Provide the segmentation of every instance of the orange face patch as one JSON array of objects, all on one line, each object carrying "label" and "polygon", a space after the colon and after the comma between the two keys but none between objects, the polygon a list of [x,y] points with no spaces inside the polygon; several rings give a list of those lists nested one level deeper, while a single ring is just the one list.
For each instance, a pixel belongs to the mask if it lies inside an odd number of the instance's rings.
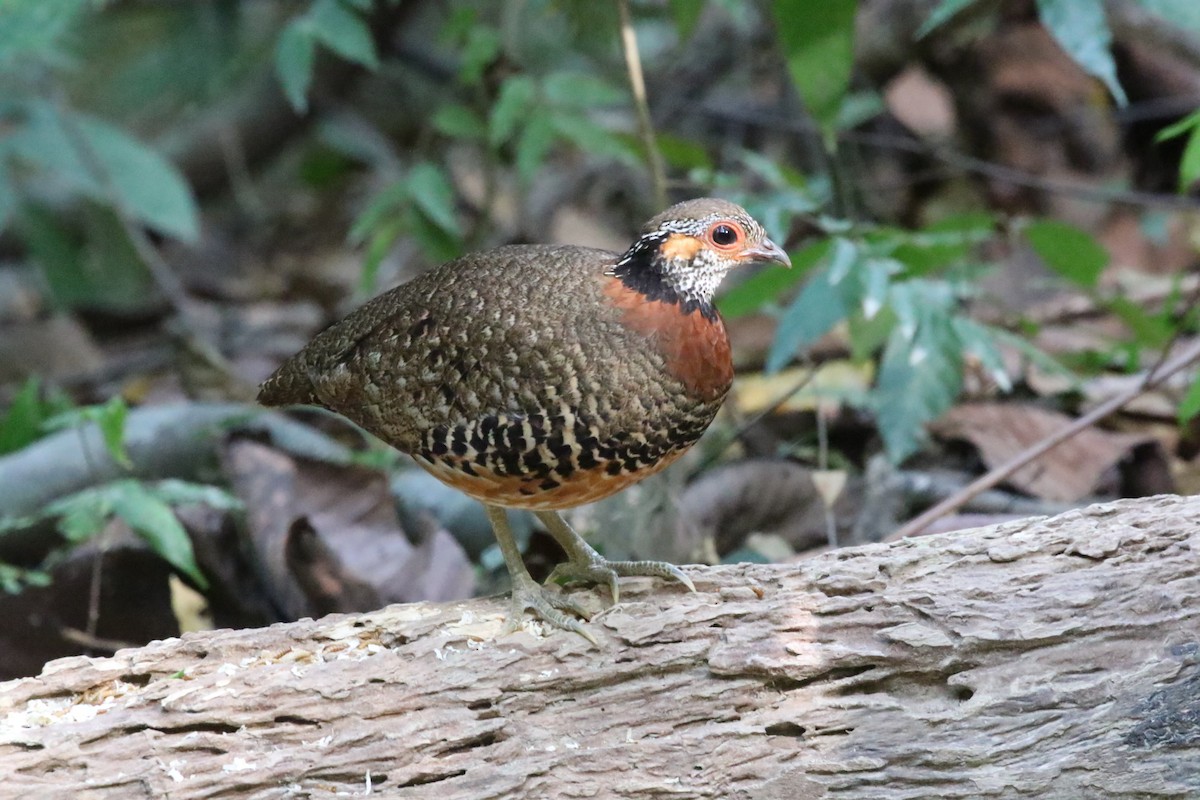
[{"label": "orange face patch", "polygon": [[660,251],[665,259],[692,260],[698,254],[703,244],[698,238],[682,234],[672,233],[660,247]]}]

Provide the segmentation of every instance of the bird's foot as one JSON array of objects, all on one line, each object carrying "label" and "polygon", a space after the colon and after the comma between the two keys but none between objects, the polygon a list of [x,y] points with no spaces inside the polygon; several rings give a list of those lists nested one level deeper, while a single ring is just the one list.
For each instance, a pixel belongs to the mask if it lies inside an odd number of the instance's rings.
[{"label": "bird's foot", "polygon": [[560,593],[549,590],[527,578],[525,581],[515,582],[512,591],[511,609],[505,625],[505,633],[512,633],[521,627],[525,611],[529,611],[552,626],[579,634],[593,644],[598,646],[598,641],[583,625],[577,618],[590,619],[591,615],[587,610],[570,598]]},{"label": "bird's foot", "polygon": [[666,562],[645,560],[639,561],[610,561],[591,550],[585,557],[573,559],[557,565],[548,578],[546,582],[583,582],[608,585],[614,604],[619,603],[619,577],[658,577],[675,580],[686,586],[692,593],[696,591],[694,584],[688,576],[676,566]]}]

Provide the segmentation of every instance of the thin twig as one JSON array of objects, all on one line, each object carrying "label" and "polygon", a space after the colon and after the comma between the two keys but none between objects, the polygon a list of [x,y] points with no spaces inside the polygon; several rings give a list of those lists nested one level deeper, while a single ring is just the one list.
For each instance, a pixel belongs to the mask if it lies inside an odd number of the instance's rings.
[{"label": "thin twig", "polygon": [[630,85],[637,113],[639,133],[652,174],[653,189],[657,208],[664,208],[667,204],[666,172],[662,156],[657,145],[647,99],[643,72],[635,33],[627,0],[616,0],[620,21],[622,43]]},{"label": "thin twig", "polygon": [[1040,457],[1055,447],[1115,412],[1140,395],[1157,387],[1167,379],[1200,360],[1200,339],[1197,339],[1177,357],[1161,362],[1153,368],[1139,384],[1109,399],[1052,435],[990,471],[959,491],[909,521],[888,538],[898,539],[918,534],[942,516],[953,512],[980,493],[995,486],[1024,466]]}]

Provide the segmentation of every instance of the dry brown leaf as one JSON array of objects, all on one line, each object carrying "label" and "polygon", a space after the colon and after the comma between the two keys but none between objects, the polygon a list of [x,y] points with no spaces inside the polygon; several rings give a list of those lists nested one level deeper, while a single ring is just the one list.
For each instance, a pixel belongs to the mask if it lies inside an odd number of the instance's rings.
[{"label": "dry brown leaf", "polygon": [[[1105,474],[1116,467],[1140,445],[1156,443],[1152,436],[1132,434],[1117,434],[1089,427],[1038,459],[1016,471],[1008,480],[1011,485],[1034,496],[1050,500],[1072,502],[1094,493]],[[932,433],[944,439],[959,439],[967,441],[977,448],[985,465],[994,468],[1072,423],[1071,417],[1034,406],[1018,404],[978,403],[956,407],[931,425]]]},{"label": "dry brown leaf", "polygon": [[438,528],[415,547],[402,531],[384,473],[356,466],[334,465],[294,458],[254,441],[236,439],[227,446],[224,461],[234,489],[246,505],[249,534],[268,587],[278,607],[294,618],[336,610],[369,610],[360,606],[397,602],[459,599],[471,596],[474,588],[473,570],[465,554],[449,534]]}]

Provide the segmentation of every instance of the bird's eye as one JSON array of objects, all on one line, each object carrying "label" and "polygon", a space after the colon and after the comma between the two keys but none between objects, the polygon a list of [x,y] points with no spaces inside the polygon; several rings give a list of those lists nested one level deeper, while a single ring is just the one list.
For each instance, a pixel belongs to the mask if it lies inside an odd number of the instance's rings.
[{"label": "bird's eye", "polygon": [[728,247],[737,244],[741,237],[740,231],[735,226],[725,223],[717,223],[710,231],[709,235],[712,242],[719,247]]}]

